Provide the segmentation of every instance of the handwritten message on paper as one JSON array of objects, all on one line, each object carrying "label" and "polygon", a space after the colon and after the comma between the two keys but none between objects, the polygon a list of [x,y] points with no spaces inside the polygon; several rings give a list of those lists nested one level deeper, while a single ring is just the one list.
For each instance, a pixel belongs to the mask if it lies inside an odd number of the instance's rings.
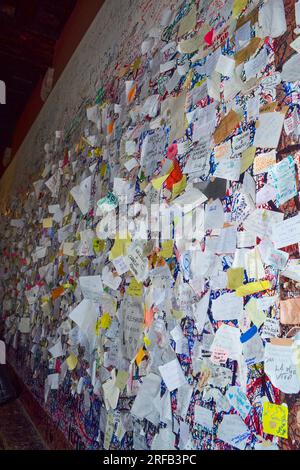
[{"label": "handwritten message on paper", "polygon": [[263,426],[263,430],[265,433],[284,438],[288,438],[288,407],[285,405],[279,405],[267,402],[263,402],[263,414],[262,418]]},{"label": "handwritten message on paper", "polygon": [[226,395],[228,400],[235,409],[244,420],[248,415],[251,409],[251,405],[246,395],[239,386],[231,386],[227,391]]},{"label": "handwritten message on paper", "polygon": [[269,377],[275,387],[285,393],[298,393],[300,389],[300,384],[298,376],[297,377],[296,366],[292,360],[292,350],[291,346],[281,346],[269,343],[266,343],[265,348],[265,357],[264,362],[265,368],[265,372]]}]

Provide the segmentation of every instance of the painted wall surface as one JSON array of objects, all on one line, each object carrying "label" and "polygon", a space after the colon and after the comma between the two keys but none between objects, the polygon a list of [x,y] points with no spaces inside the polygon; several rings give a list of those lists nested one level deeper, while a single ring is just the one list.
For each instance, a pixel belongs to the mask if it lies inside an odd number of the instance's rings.
[{"label": "painted wall surface", "polygon": [[47,105],[43,107],[34,124],[19,149],[13,161],[1,179],[0,192],[0,208],[4,208],[9,194],[19,190],[20,186],[27,188],[27,182],[31,175],[43,165],[44,146],[54,134],[56,130],[64,129],[69,142],[78,137],[82,128],[86,106],[94,102],[96,92],[107,79],[113,75],[116,64],[130,63],[142,41],[145,31],[155,25],[163,8],[167,5],[179,4],[179,1],[163,1],[159,3],[154,0],[109,0],[103,6],[69,62],[47,101]]}]

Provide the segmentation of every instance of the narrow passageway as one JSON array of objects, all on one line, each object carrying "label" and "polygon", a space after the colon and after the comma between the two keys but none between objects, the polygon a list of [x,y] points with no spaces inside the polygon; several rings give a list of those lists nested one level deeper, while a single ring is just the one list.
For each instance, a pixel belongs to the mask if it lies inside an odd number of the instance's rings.
[{"label": "narrow passageway", "polygon": [[43,440],[36,430],[21,403],[20,400],[17,399],[0,405],[0,450],[48,450]]}]

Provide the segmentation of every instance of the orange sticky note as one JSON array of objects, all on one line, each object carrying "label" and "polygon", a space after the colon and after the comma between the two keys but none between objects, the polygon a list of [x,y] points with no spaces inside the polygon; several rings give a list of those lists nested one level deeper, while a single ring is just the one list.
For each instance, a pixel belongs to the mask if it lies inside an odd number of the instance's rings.
[{"label": "orange sticky note", "polygon": [[107,131],[108,135],[111,135],[113,131],[114,127],[114,121],[111,121],[107,126]]},{"label": "orange sticky note", "polygon": [[60,287],[54,288],[51,292],[51,296],[54,301],[56,299],[64,293],[64,287],[62,286],[58,286]]},{"label": "orange sticky note", "polygon": [[136,94],[136,90],[137,90],[136,84],[134,84],[129,91],[127,95],[128,104],[129,103],[131,103],[134,99]]},{"label": "orange sticky note", "polygon": [[166,186],[166,187],[168,190],[172,190],[173,185],[177,183],[182,180],[182,172],[178,162],[175,158],[171,161],[173,161],[173,169],[168,177],[165,182]]},{"label": "orange sticky note", "polygon": [[145,352],[142,347],[137,354],[135,360],[137,365],[139,366],[145,356]]},{"label": "orange sticky note", "polygon": [[147,309],[145,312],[144,320],[145,324],[147,327],[151,326],[151,325],[153,321],[154,314],[154,310],[151,308],[152,309]]}]

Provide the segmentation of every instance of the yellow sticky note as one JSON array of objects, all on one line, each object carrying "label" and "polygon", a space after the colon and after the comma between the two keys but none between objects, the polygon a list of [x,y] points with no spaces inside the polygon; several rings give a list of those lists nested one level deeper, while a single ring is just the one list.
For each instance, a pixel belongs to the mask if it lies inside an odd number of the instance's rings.
[{"label": "yellow sticky note", "polygon": [[268,434],[269,434],[283,438],[288,438],[288,407],[285,405],[279,405],[267,402],[263,402],[263,413],[262,417],[263,427],[263,431]]},{"label": "yellow sticky note", "polygon": [[78,360],[77,356],[73,353],[71,353],[66,360],[69,370],[73,370],[75,369],[78,362]]},{"label": "yellow sticky note", "polygon": [[106,173],[106,169],[107,167],[106,163],[103,163],[100,168],[100,176],[103,177],[104,177]]},{"label": "yellow sticky note", "polygon": [[131,238],[129,234],[127,234],[127,238],[122,239],[119,238],[119,234],[117,234],[115,240],[114,244],[110,252],[109,259],[112,260],[120,256],[123,256],[127,254],[127,248],[131,241]]},{"label": "yellow sticky note", "polygon": [[162,186],[164,182],[168,177],[172,171],[174,166],[173,162],[169,162],[171,163],[166,174],[158,177],[157,178],[153,178],[151,182],[153,186],[156,190],[159,190]]},{"label": "yellow sticky note", "polygon": [[244,269],[242,268],[229,268],[227,271],[227,288],[233,290],[235,290],[243,284],[244,274]]},{"label": "yellow sticky note", "polygon": [[186,175],[184,175],[182,179],[178,182],[173,185],[172,190],[172,199],[173,199],[181,194],[185,189],[187,184]]},{"label": "yellow sticky note", "polygon": [[101,318],[99,318],[96,323],[95,326],[95,330],[96,336],[100,336],[101,328]]},{"label": "yellow sticky note", "polygon": [[151,342],[145,335],[143,339],[144,340],[144,344],[147,346],[150,346],[151,344]]},{"label": "yellow sticky note", "polygon": [[167,259],[173,256],[173,240],[166,240],[162,242],[162,248],[160,252],[160,254],[163,258]]},{"label": "yellow sticky note", "polygon": [[127,294],[134,297],[141,297],[143,292],[143,283],[141,282],[137,282],[135,278],[133,277],[131,280],[129,285],[127,289]]},{"label": "yellow sticky note", "polygon": [[253,294],[262,291],[269,289],[271,285],[269,280],[265,280],[263,281],[259,281],[248,283],[237,288],[236,291],[236,295],[241,297],[244,296]]},{"label": "yellow sticky note", "polygon": [[164,182],[168,177],[170,175],[166,174],[168,175],[163,175],[163,176],[152,179],[151,184],[152,182],[153,187],[157,190],[159,190],[162,186]]},{"label": "yellow sticky note", "polygon": [[252,164],[253,163],[256,151],[256,147],[252,147],[254,146],[250,147],[243,152],[242,151],[241,162],[241,168],[240,172],[241,174],[247,170]]},{"label": "yellow sticky note", "polygon": [[99,157],[102,155],[102,148],[98,147],[94,149],[94,156]]},{"label": "yellow sticky note", "polygon": [[234,19],[238,17],[245,7],[247,6],[248,0],[234,0],[233,8],[232,13]]},{"label": "yellow sticky note", "polygon": [[43,226],[43,228],[51,228],[53,224],[53,218],[51,217],[49,218],[44,218],[42,222]]},{"label": "yellow sticky note", "polygon": [[141,63],[141,59],[140,57],[136,59],[135,60],[131,65],[131,67],[133,71],[137,71],[140,67]]},{"label": "yellow sticky note", "polygon": [[263,324],[266,318],[266,314],[262,311],[258,310],[256,300],[252,297],[249,302],[247,304],[245,308],[246,311],[253,324],[258,328]]},{"label": "yellow sticky note", "polygon": [[100,239],[96,238],[94,239],[93,240],[93,248],[96,254],[98,254],[104,250],[105,246],[105,240]]},{"label": "yellow sticky note", "polygon": [[100,319],[100,328],[104,329],[108,329],[110,327],[112,320],[109,314],[110,313],[104,313]]},{"label": "yellow sticky note", "polygon": [[145,352],[142,347],[137,354],[135,358],[136,364],[139,366],[145,356]]}]

